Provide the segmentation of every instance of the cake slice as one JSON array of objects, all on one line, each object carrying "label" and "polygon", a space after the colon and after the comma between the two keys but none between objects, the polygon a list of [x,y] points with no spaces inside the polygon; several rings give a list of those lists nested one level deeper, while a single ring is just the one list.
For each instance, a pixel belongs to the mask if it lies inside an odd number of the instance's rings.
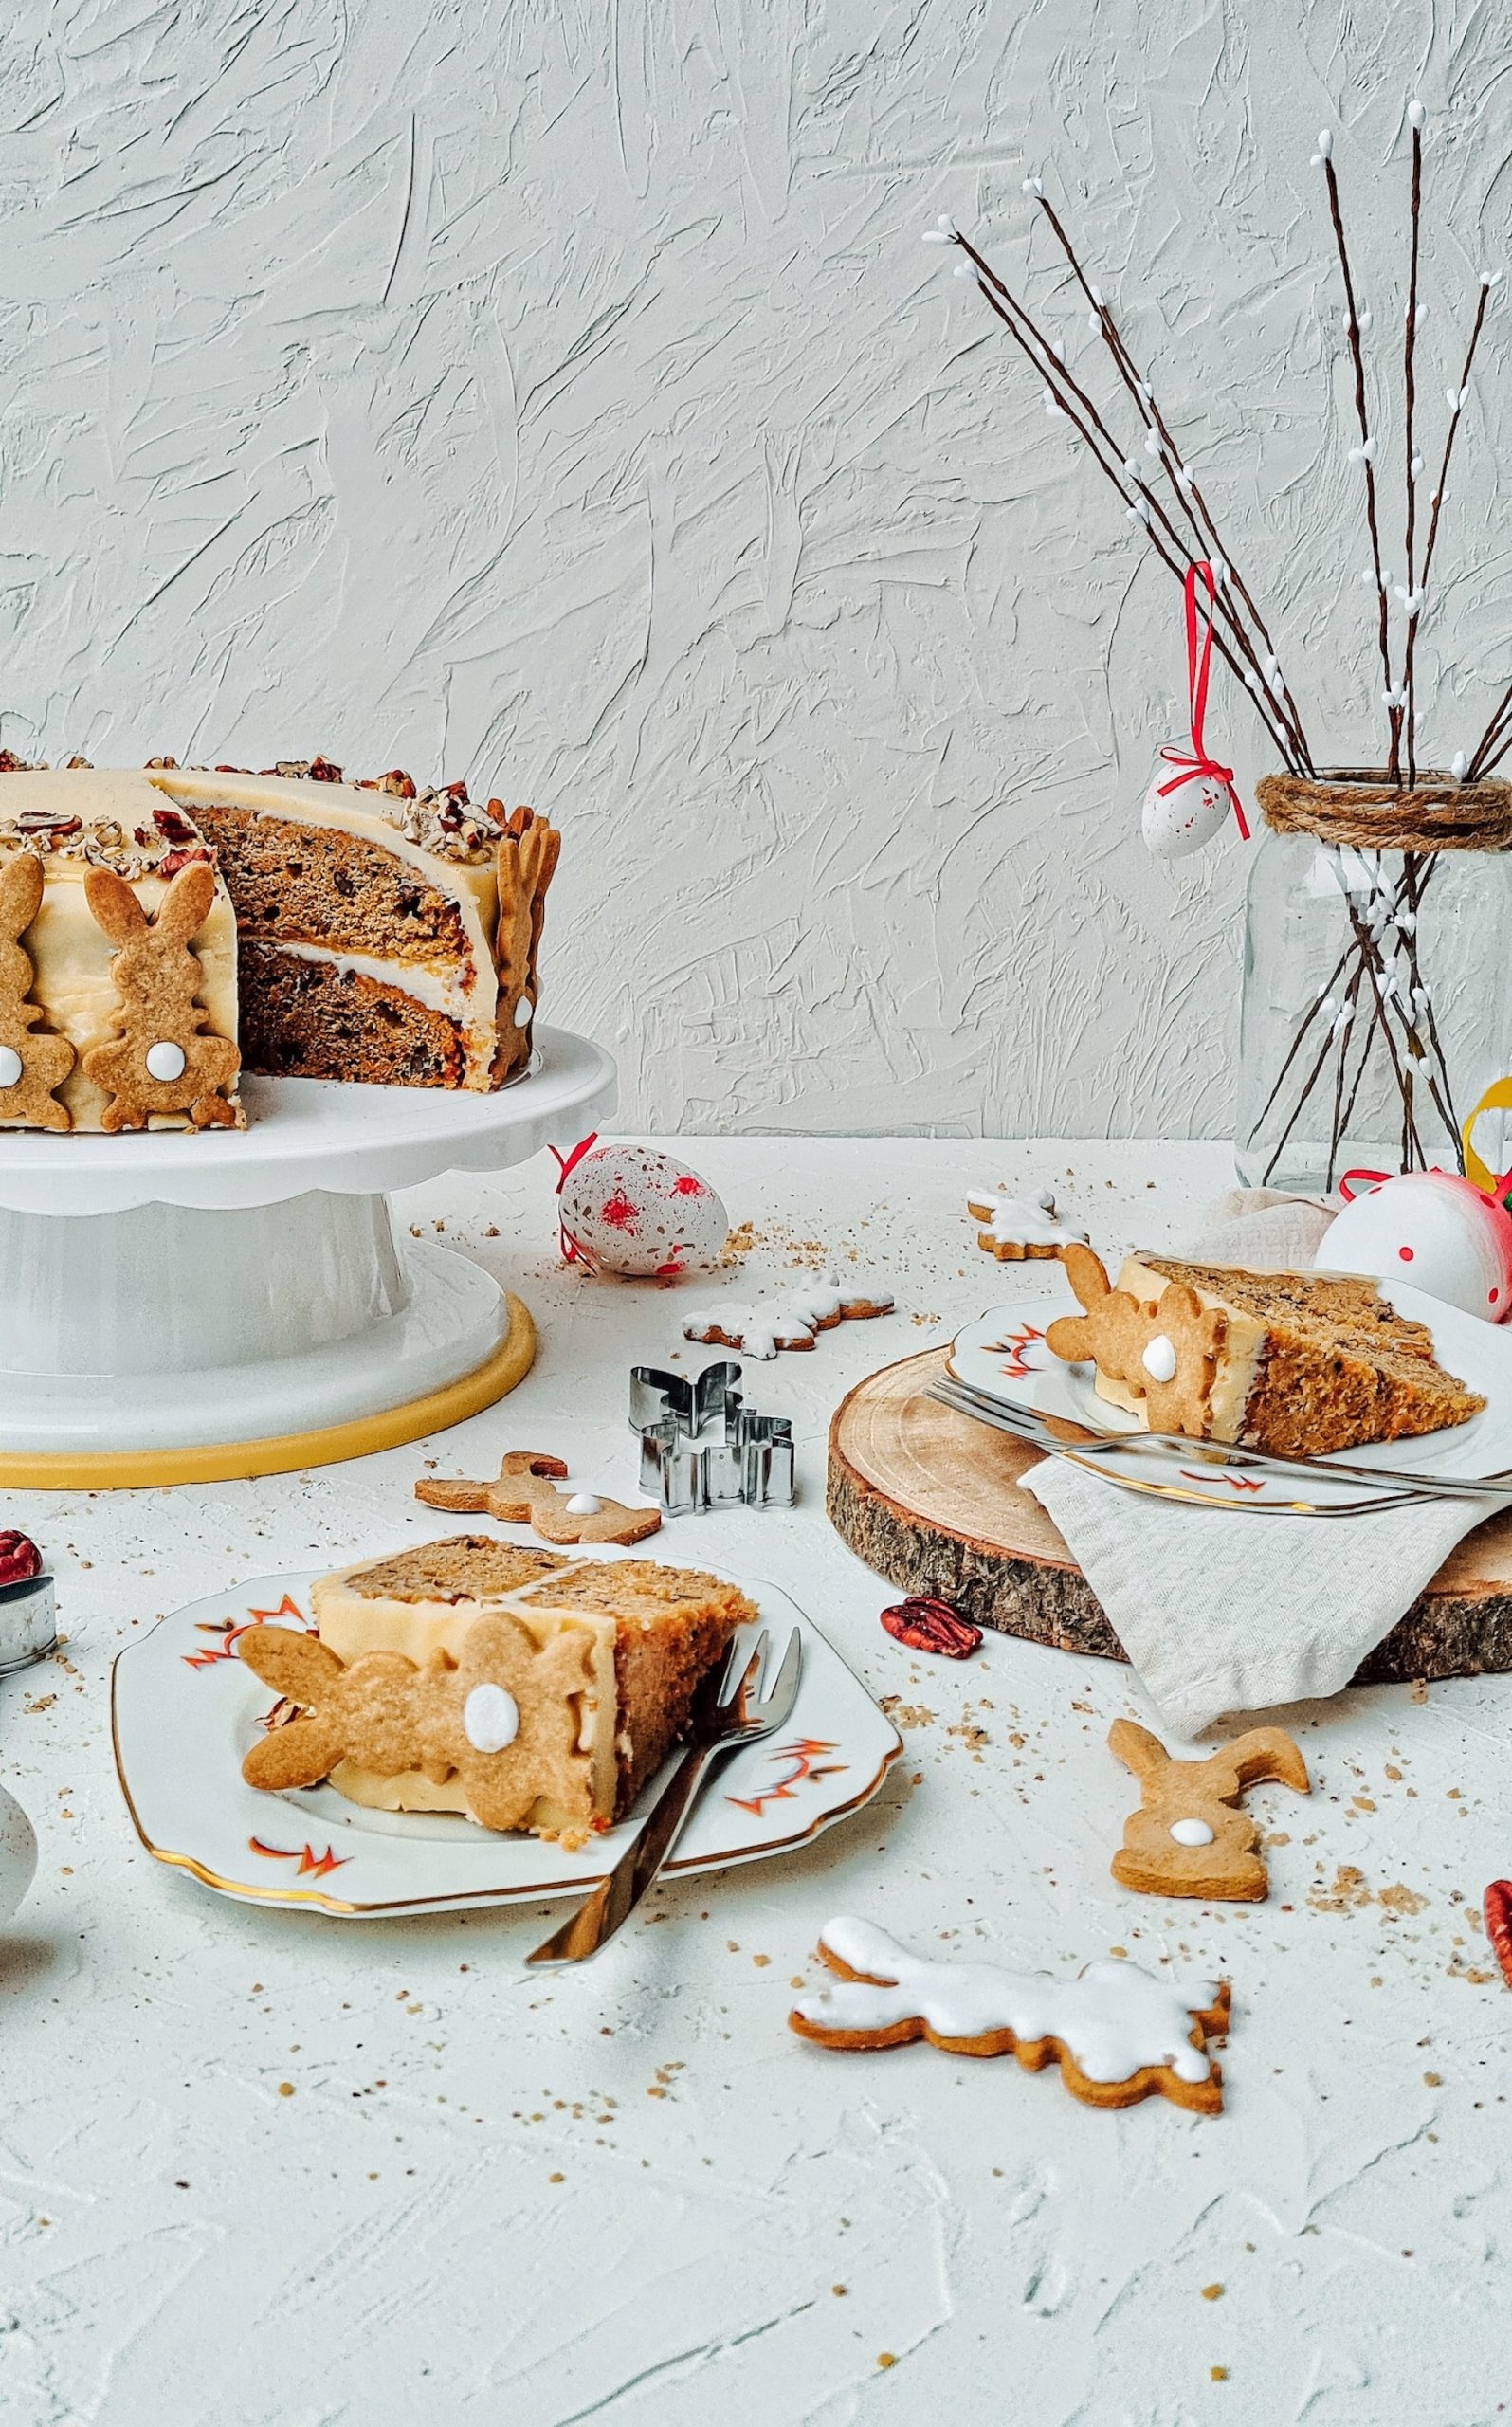
[{"label": "cake slice", "polygon": [[463,1813],[494,1829],[527,1829],[573,1846],[623,1816],[686,1725],[698,1687],[756,1608],[740,1591],[709,1574],[638,1560],[592,1560],[465,1534],[327,1575],[312,1587],[315,1638],[273,1626],[246,1630],[238,1645],[246,1664],[301,1712],[291,1724],[271,1728],[246,1757],[243,1773],[250,1783],[282,1791],[324,1779],[354,1802],[384,1810]]},{"label": "cake slice", "polygon": [[1097,1396],[1133,1414],[1142,1429],[1253,1446],[1293,1458],[1423,1434],[1465,1422],[1485,1403],[1438,1364],[1428,1327],[1397,1314],[1370,1280],[1321,1274],[1263,1274],[1188,1262],[1141,1251],[1126,1258],[1114,1289],[1090,1248],[1070,1245],[1061,1258],[1084,1314],[1058,1319],[1047,1328],[1047,1344],[1061,1359],[1095,1363]]}]

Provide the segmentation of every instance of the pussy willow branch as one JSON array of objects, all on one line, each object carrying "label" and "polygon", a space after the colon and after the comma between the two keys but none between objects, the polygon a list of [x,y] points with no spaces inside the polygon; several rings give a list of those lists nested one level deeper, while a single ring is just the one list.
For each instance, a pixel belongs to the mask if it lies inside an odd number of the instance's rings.
[{"label": "pussy willow branch", "polygon": [[[1450,412],[1437,482],[1432,496],[1418,586],[1426,593],[1431,571],[1447,483],[1463,408],[1463,402],[1484,326],[1492,290],[1489,276],[1483,276],[1474,319],[1456,392],[1460,401]],[[1404,657],[1403,685],[1410,694],[1410,718],[1415,721],[1415,703],[1412,697],[1416,639],[1422,609],[1418,607],[1409,614]],[[1413,590],[1410,539],[1407,588]],[[1467,778],[1478,773],[1474,757],[1466,770]],[[1415,723],[1410,730],[1410,750],[1415,740]],[[1415,759],[1410,759],[1410,781],[1415,774]],[[1502,703],[1512,702],[1512,687]]]},{"label": "pussy willow branch", "polygon": [[[1030,362],[1102,472],[1144,528],[1146,538],[1167,568],[1184,581],[1186,570],[1196,560],[1174,526],[1161,500],[1141,477],[1125,473],[1128,460],[1094,401],[1064,363],[1032,315],[969,239],[956,230],[952,240],[976,268],[978,285],[990,306]],[[1296,745],[1267,688],[1257,691],[1247,684],[1270,740],[1290,772],[1303,773]],[[1212,627],[1213,647],[1242,684],[1246,678],[1222,630]]]},{"label": "pussy willow branch", "polygon": [[[1348,332],[1354,373],[1354,395],[1366,484],[1367,516],[1378,608],[1377,642],[1386,691],[1393,691],[1387,589],[1382,559],[1358,315],[1341,210],[1337,174],[1331,156],[1323,160],[1332,222],[1342,277],[1348,318]],[[1390,707],[1390,780],[1400,779],[1400,711]]]},{"label": "pussy willow branch", "polygon": [[[1217,604],[1252,667],[1255,679],[1284,704],[1282,712],[1303,772],[1311,773],[1313,764],[1297,704],[1283,674],[1280,695],[1275,692],[1261,662],[1261,648],[1280,669],[1270,634],[1198,484],[1187,467],[1162,414],[1149,379],[1140,372],[1109,307],[1090,282],[1065,227],[1052,204],[1042,194],[1034,196],[1098,323],[1120,377],[1134,403],[1146,430],[1154,433],[1158,443],[1157,459],[1180,511],[1190,523],[1203,557],[1219,558],[1230,578],[1219,587]],[[1227,594],[1230,584],[1251,620],[1260,649]]]},{"label": "pussy willow branch", "polygon": [[[1422,124],[1414,122],[1412,131],[1411,229],[1408,293],[1404,328],[1405,463],[1405,586],[1410,603],[1414,593],[1416,507],[1416,482],[1414,476],[1415,363],[1421,226]],[[1415,702],[1412,693],[1412,627],[1415,622],[1415,610],[1409,604],[1410,630],[1404,648],[1402,688],[1406,695],[1402,715],[1405,728],[1408,785],[1412,787],[1416,778]]]}]

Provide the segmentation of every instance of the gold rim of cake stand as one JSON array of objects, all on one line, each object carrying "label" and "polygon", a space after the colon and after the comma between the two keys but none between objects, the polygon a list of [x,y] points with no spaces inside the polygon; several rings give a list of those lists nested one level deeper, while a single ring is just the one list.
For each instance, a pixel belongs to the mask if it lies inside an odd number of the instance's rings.
[{"label": "gold rim of cake stand", "polygon": [[537,1335],[533,1318],[521,1299],[505,1292],[509,1328],[483,1362],[460,1378],[400,1405],[340,1423],[296,1433],[234,1442],[106,1452],[0,1452],[0,1487],[18,1489],[113,1489],[236,1480],[341,1462],[399,1446],[461,1422],[501,1399],[522,1380],[536,1359]]}]

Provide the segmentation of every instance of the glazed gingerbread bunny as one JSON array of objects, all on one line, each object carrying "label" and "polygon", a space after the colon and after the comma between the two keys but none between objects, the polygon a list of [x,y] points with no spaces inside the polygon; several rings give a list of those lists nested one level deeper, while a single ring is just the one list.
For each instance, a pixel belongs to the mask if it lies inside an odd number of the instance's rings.
[{"label": "glazed gingerbread bunny", "polygon": [[1306,1765],[1296,1743],[1281,1727],[1264,1726],[1248,1731],[1204,1761],[1174,1760],[1152,1733],[1130,1720],[1115,1721],[1108,1736],[1108,1748],[1141,1782],[1141,1806],[1125,1820],[1122,1846],[1112,1859],[1112,1875],[1122,1885],[1141,1892],[1223,1901],[1260,1901],[1268,1893],[1268,1876],[1258,1851],[1260,1829],[1237,1805],[1245,1789],[1269,1779],[1306,1795],[1311,1790]]},{"label": "glazed gingerbread bunny", "polygon": [[188,864],[173,878],[151,922],[127,881],[109,868],[91,867],[84,885],[91,914],[117,949],[110,970],[119,999],[122,1034],[83,1056],[85,1075],[112,1097],[100,1122],[105,1131],[141,1130],[152,1116],[189,1112],[195,1127],[236,1124],[236,1111],[225,1099],[240,1069],[240,1051],[233,1040],[201,1032],[207,1014],[196,999],[204,970],[190,943],[209,915],[215,893],[215,871],[207,861]]},{"label": "glazed gingerbread bunny", "polygon": [[45,1015],[43,1008],[27,1000],[35,976],[32,960],[20,940],[38,914],[44,888],[44,870],[36,854],[23,850],[10,857],[0,873],[0,1127],[20,1126],[67,1132],[73,1124],[67,1109],[56,1101],[54,1092],[74,1068],[75,1050],[64,1038],[48,1032],[36,1033],[36,1025]]},{"label": "glazed gingerbread bunny", "polygon": [[628,1545],[660,1529],[661,1512],[655,1505],[633,1507],[590,1493],[561,1494],[553,1479],[565,1479],[570,1471],[565,1462],[548,1454],[518,1451],[505,1454],[497,1481],[425,1480],[415,1485],[415,1497],[425,1505],[453,1513],[484,1513],[502,1523],[529,1524],[542,1540],[561,1546],[587,1542]]},{"label": "glazed gingerbread bunny", "polygon": [[1046,1344],[1055,1356],[1068,1362],[1094,1360],[1101,1375],[1122,1383],[1146,1403],[1150,1430],[1202,1437],[1207,1432],[1209,1398],[1228,1320],[1220,1309],[1205,1309],[1193,1290],[1169,1281],[1157,1301],[1144,1301],[1109,1286],[1103,1264],[1090,1247],[1073,1242],[1061,1249],[1060,1259],[1084,1314],[1055,1319],[1046,1329]]},{"label": "glazed gingerbread bunny", "polygon": [[384,1778],[418,1769],[438,1785],[455,1772],[470,1814],[484,1827],[502,1831],[524,1826],[538,1797],[562,1801],[564,1783],[578,1765],[579,1701],[593,1688],[593,1634],[587,1626],[564,1628],[540,1647],[522,1622],[501,1611],[477,1617],[467,1631],[458,1661],[438,1650],[422,1668],[396,1652],[374,1651],[346,1665],[316,1636],[276,1625],[250,1627],[238,1639],[239,1657],[275,1693],[300,1706],[301,1716],[264,1735],[245,1757],[242,1775],[250,1785],[276,1791],[313,1786],[346,1758]]}]

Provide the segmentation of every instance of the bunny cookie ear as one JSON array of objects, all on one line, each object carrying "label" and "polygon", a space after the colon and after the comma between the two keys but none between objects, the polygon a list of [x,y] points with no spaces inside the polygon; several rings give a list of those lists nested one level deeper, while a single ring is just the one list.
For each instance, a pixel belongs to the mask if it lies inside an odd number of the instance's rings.
[{"label": "bunny cookie ear", "polygon": [[29,850],[11,854],[0,874],[0,940],[12,942],[20,938],[35,918],[42,900],[44,876],[41,860]]},{"label": "bunny cookie ear", "polygon": [[149,922],[132,887],[117,871],[101,867],[90,867],[85,881],[86,901],[97,924],[117,947],[124,947],[146,932]]},{"label": "bunny cookie ear", "polygon": [[208,919],[215,895],[215,870],[208,860],[189,863],[172,879],[153,922],[155,932],[166,946],[186,946]]},{"label": "bunny cookie ear", "polygon": [[315,1637],[284,1627],[249,1628],[238,1640],[237,1652],[246,1667],[275,1692],[302,1706],[302,1716],[262,1738],[244,1757],[243,1777],[252,1786],[275,1791],[313,1785],[329,1773],[345,1751],[342,1729],[326,1708],[340,1688],[345,1672],[341,1661]]}]

